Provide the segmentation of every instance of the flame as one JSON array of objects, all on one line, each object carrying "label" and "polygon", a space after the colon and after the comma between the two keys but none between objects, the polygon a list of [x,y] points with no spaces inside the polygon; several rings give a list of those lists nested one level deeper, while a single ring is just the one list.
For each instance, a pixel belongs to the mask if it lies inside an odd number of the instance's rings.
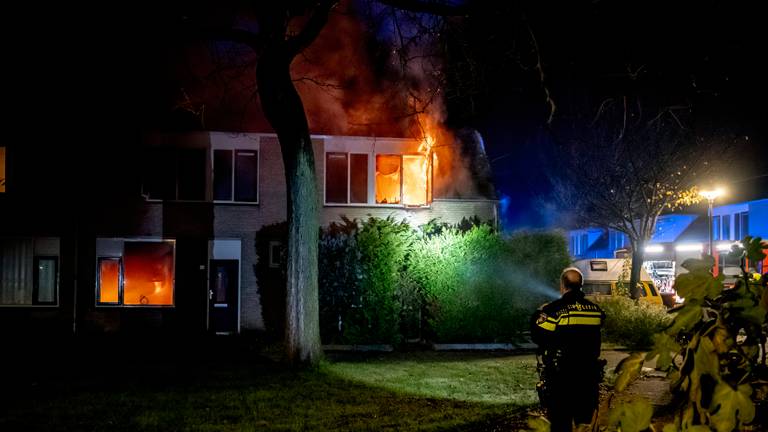
[{"label": "flame", "polygon": [[440,131],[437,119],[430,115],[418,115],[417,122],[421,131],[421,137],[417,153],[403,156],[403,204],[408,205],[426,205],[431,204],[433,195],[432,193],[433,173],[434,168],[438,161],[437,155],[434,151],[436,144],[436,137]]}]

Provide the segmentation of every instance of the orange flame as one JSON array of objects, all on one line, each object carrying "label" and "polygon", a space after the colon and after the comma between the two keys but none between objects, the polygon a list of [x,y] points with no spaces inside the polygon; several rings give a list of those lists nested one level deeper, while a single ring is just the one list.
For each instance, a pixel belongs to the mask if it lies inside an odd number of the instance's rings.
[{"label": "orange flame", "polygon": [[436,144],[436,137],[439,132],[439,126],[437,120],[432,116],[426,116],[418,115],[417,122],[421,131],[421,137],[416,154],[403,155],[403,204],[408,205],[427,205],[432,203],[433,170],[438,161],[434,148]]}]

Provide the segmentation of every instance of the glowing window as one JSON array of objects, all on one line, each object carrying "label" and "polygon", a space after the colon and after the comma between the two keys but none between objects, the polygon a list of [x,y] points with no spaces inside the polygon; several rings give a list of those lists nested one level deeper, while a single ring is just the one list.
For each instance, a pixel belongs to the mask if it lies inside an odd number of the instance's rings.
[{"label": "glowing window", "polygon": [[4,193],[5,191],[6,180],[5,159],[5,147],[0,147],[0,193]]},{"label": "glowing window", "polygon": [[403,167],[403,203],[406,205],[423,205],[427,204],[429,199],[428,195],[430,171],[425,155],[403,155],[402,163]]},{"label": "glowing window", "polygon": [[113,257],[99,258],[98,270],[97,303],[105,305],[148,306],[174,306],[174,243],[165,241],[161,242],[143,241],[120,241],[112,242],[121,247],[117,252],[122,254],[122,258]]},{"label": "glowing window", "polygon": [[119,304],[120,272],[120,258],[100,258],[98,266],[98,282],[99,286],[97,302],[104,304]]},{"label": "glowing window", "polygon": [[401,201],[401,155],[376,155],[376,203],[383,204],[399,204]]}]

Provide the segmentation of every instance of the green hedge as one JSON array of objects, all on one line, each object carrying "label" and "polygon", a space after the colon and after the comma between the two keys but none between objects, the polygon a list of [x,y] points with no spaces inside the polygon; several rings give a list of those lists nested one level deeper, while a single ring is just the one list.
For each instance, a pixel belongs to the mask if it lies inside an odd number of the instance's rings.
[{"label": "green hedge", "polygon": [[653,346],[653,336],[664,330],[671,321],[671,317],[664,306],[633,300],[627,297],[613,296],[597,302],[606,314],[606,319],[603,329],[603,341],[623,345],[632,349],[646,349]]},{"label": "green hedge", "polygon": [[466,224],[460,227],[450,227],[433,223],[416,230],[405,223],[387,219],[372,218],[362,222],[344,220],[342,224],[334,224],[320,235],[320,280],[321,334],[325,343],[400,343],[406,339],[427,338],[442,342],[504,342],[516,340],[528,327],[528,318],[538,305],[556,296],[557,279],[562,268],[568,265],[569,259],[564,238],[559,233],[521,233],[505,238],[486,225]]}]

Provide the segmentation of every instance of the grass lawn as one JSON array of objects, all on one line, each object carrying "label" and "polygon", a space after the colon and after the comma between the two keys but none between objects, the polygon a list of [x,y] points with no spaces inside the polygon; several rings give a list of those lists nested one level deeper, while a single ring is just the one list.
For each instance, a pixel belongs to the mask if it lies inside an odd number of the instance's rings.
[{"label": "grass lawn", "polygon": [[[243,361],[200,360],[181,353],[160,358],[128,357],[107,366],[84,368],[65,376],[52,375],[40,381],[20,378],[11,385],[0,388],[0,431],[25,430],[302,430],[487,430],[486,425],[519,417],[520,409],[535,403],[535,360],[530,356],[514,356],[492,353],[446,353],[420,352],[349,356],[329,358],[317,371],[295,373],[260,358]],[[142,368],[153,362],[155,366],[134,376],[130,367]]]}]

